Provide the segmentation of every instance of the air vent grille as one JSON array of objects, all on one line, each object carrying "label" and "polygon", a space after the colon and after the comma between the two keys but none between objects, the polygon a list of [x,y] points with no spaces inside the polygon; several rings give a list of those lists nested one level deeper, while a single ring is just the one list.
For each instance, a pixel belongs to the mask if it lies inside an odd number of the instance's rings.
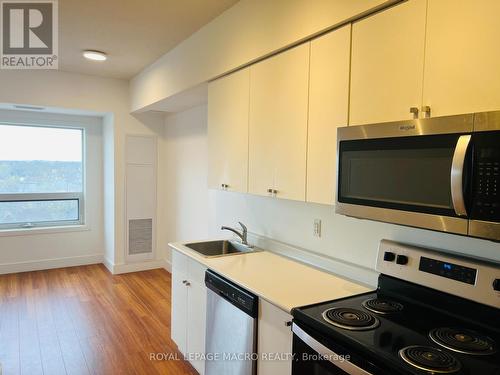
[{"label": "air vent grille", "polygon": [[142,254],[152,253],[152,233],[153,219],[134,219],[129,221],[129,255]]}]

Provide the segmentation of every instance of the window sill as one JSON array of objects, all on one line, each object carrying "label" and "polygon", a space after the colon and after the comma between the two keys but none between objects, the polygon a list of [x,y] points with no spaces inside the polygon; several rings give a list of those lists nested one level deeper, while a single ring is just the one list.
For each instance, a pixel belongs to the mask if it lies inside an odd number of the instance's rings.
[{"label": "window sill", "polygon": [[75,232],[86,231],[91,230],[88,224],[84,224],[82,225],[73,225],[63,226],[45,227],[23,228],[8,229],[4,229],[0,230],[0,237],[20,236],[37,235],[50,234],[71,232]]}]

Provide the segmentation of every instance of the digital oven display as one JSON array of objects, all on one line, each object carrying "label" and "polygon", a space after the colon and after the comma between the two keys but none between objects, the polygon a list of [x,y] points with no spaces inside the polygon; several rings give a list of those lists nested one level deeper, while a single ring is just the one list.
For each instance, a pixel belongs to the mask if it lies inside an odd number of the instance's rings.
[{"label": "digital oven display", "polygon": [[420,258],[419,270],[425,272],[440,276],[458,281],[472,285],[474,285],[476,280],[477,270],[467,267],[455,264],[449,262],[445,262],[425,257]]}]

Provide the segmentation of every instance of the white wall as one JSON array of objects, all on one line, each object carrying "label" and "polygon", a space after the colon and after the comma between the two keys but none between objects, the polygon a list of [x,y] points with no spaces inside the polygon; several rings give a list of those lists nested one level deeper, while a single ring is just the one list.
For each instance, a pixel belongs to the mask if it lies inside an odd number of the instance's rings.
[{"label": "white wall", "polygon": [[106,264],[111,265],[115,264],[115,226],[116,222],[115,217],[115,183],[114,134],[114,116],[111,112],[103,116],[103,195],[104,199],[103,210],[103,234],[104,260]]},{"label": "white wall", "polygon": [[[209,192],[207,188],[207,106],[200,106],[192,109],[167,116],[165,122],[165,154],[166,190],[164,194],[166,198],[166,202],[164,235],[167,242],[185,241],[209,238]],[[171,258],[168,251],[167,259]]]},{"label": "white wall", "polygon": [[[389,224],[351,218],[334,213],[334,207],[323,205],[283,200],[233,193],[213,192],[216,210],[216,219],[212,226],[213,231],[221,224],[234,224],[238,220],[246,222],[251,231],[277,240],[313,251],[317,253],[374,269],[379,241],[384,238],[431,248],[441,249],[493,260],[500,261],[500,247],[498,243],[488,241]],[[322,238],[313,237],[313,221],[317,218],[322,219]]]},{"label": "white wall", "polygon": [[[238,220],[244,222],[252,232],[328,257],[374,269],[380,239],[387,239],[466,254],[491,260],[500,261],[500,244],[488,241],[383,223],[345,217],[334,213],[334,207],[308,203],[275,199],[235,193],[207,190],[206,131],[206,107],[202,106],[170,117],[166,122],[168,159],[167,179],[169,183],[168,224],[168,241],[182,241],[208,237],[224,237],[228,235],[220,231],[220,225],[236,225]],[[317,218],[322,219],[322,238],[313,237],[313,221]],[[204,232],[206,223],[208,223],[208,233]]]},{"label": "white wall", "polygon": [[[86,111],[105,116],[105,124],[104,133],[106,140],[103,152],[105,157],[104,170],[106,174],[104,191],[105,197],[104,215],[106,219],[105,232],[106,258],[117,266],[124,263],[124,242],[125,232],[124,203],[124,141],[126,133],[141,134],[163,134],[163,116],[158,116],[144,120],[135,118],[129,114],[129,99],[128,82],[119,80],[58,71],[0,70],[0,103],[13,103],[49,107],[60,112],[68,111],[73,112]],[[33,237],[16,238],[16,248],[10,248],[8,243],[0,241],[0,263],[8,267],[13,263],[24,261],[33,262],[48,261],[56,264],[53,260],[69,254],[68,248],[77,246],[75,240],[59,234],[38,236],[35,242]],[[21,257],[18,248],[24,248],[27,255]],[[104,251],[102,247],[93,251],[102,255]],[[108,142],[110,135],[112,139]]]},{"label": "white wall", "polygon": [[84,208],[85,225],[73,228],[53,229],[9,230],[0,232],[0,273],[4,273],[55,266],[65,265],[69,262],[78,264],[98,261],[102,258],[103,246],[103,153],[102,119],[97,117],[67,115],[11,110],[0,110],[0,122],[40,125],[62,125],[84,127],[86,136],[85,147],[85,195]]}]

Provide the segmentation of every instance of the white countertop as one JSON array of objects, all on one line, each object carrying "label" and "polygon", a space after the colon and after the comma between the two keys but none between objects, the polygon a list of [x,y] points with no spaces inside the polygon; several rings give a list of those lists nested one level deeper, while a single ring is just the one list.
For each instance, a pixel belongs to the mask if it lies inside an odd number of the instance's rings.
[{"label": "white countertop", "polygon": [[311,267],[268,251],[263,251],[211,258],[204,257],[180,243],[171,243],[169,246],[197,261],[219,274],[289,313],[292,308],[341,298],[367,292],[373,289],[343,278]]}]

